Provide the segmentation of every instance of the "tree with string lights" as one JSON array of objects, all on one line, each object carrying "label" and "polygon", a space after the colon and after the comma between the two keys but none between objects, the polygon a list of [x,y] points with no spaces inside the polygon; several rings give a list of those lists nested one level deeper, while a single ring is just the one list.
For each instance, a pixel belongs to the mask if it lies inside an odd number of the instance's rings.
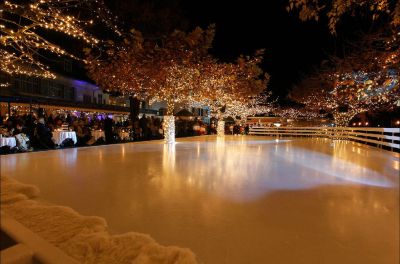
[{"label": "tree with string lights", "polygon": [[[300,19],[304,21],[313,19],[318,20],[322,16],[327,16],[329,29],[332,34],[336,34],[337,28],[345,16],[359,16],[370,17],[372,21],[378,21],[377,28],[360,37],[358,41],[346,45],[346,52],[339,56],[330,56],[330,69],[319,71],[304,82],[308,84],[303,86],[303,91],[297,90],[302,94],[299,100],[306,104],[306,108],[318,111],[324,109],[332,113],[337,125],[348,125],[349,121],[357,114],[366,111],[380,109],[392,109],[399,106],[399,77],[400,41],[398,36],[400,32],[400,2],[392,0],[370,0],[354,1],[337,0],[325,2],[320,0],[310,1],[289,0],[288,11],[298,11]],[[315,82],[320,84],[312,86]]]},{"label": "tree with string lights", "polygon": [[299,18],[304,21],[313,20],[318,21],[322,17],[327,16],[329,29],[334,34],[336,34],[338,24],[342,21],[344,16],[348,15],[353,16],[369,16],[372,20],[376,20],[383,16],[389,16],[390,22],[392,26],[397,27],[400,25],[400,2],[396,0],[335,0],[331,1],[319,0],[290,0],[286,10],[291,11],[298,12]]},{"label": "tree with string lights", "polygon": [[122,93],[151,99],[151,101],[165,101],[167,105],[167,111],[164,120],[166,142],[174,142],[174,110],[178,104],[189,102],[191,98],[198,97],[198,84],[204,65],[212,61],[208,51],[211,46],[215,31],[213,25],[206,30],[198,28],[188,33],[177,31],[156,40],[145,40],[140,32],[132,30],[130,35],[125,39],[121,45],[112,45],[102,54],[96,54],[97,51],[87,50],[88,56],[88,63],[87,67],[90,77],[106,90],[111,91],[118,91]]},{"label": "tree with string lights", "polygon": [[268,75],[260,76],[264,73],[258,66],[262,58],[262,52],[257,52],[255,57],[240,57],[237,63],[220,63],[207,52],[211,46],[215,31],[213,26],[205,30],[198,28],[191,32],[187,33],[176,31],[160,39],[154,40],[145,40],[140,32],[132,30],[130,36],[124,40],[121,45],[112,45],[104,52],[99,54],[97,50],[88,50],[88,63],[87,67],[90,77],[106,90],[111,91],[116,91],[145,98],[149,98],[151,102],[164,101],[167,105],[167,111],[164,117],[164,124],[165,138],[167,142],[174,142],[174,111],[177,105],[199,103],[212,106],[219,104],[221,108],[232,100],[243,102],[251,97],[259,94],[266,86]]},{"label": "tree with string lights", "polygon": [[[336,125],[341,126],[347,126],[352,118],[356,115],[365,111],[380,110],[392,110],[399,106],[400,95],[398,71],[393,65],[398,65],[398,61],[391,60],[379,61],[374,67],[373,63],[366,65],[360,62],[361,55],[351,56],[344,59],[335,58],[331,67],[319,70],[311,76],[303,80],[302,84],[293,91],[293,99],[294,99],[304,104],[307,111],[316,113],[327,112],[333,115]],[[392,58],[389,51],[387,58]],[[384,56],[379,56],[375,58],[381,58]]]},{"label": "tree with string lights", "polygon": [[[81,58],[64,48],[56,44],[54,40],[61,36],[77,39],[90,46],[99,44],[99,40],[88,32],[87,28],[97,21],[101,21],[118,34],[120,33],[114,23],[115,22],[110,13],[101,0],[90,0],[86,1],[70,0],[30,0],[23,1],[7,0],[0,3],[0,65],[1,71],[11,75],[18,74],[49,78],[54,78],[55,76],[51,71],[44,61],[48,60],[48,55],[64,56],[81,61]],[[52,34],[55,34],[53,38],[48,37]]]},{"label": "tree with string lights", "polygon": [[[263,50],[258,50],[253,57],[247,56],[248,57],[240,56],[236,63],[211,63],[205,64],[206,68],[202,70],[201,75],[199,92],[200,98],[194,98],[195,101],[210,107],[211,115],[218,119],[218,126],[217,133],[222,136],[224,132],[224,118],[228,117],[239,118],[246,121],[247,116],[253,115],[259,113],[268,111],[267,100],[270,94],[265,92],[269,79],[269,75],[262,70],[259,65],[262,62]],[[264,95],[260,94],[265,91]]]}]

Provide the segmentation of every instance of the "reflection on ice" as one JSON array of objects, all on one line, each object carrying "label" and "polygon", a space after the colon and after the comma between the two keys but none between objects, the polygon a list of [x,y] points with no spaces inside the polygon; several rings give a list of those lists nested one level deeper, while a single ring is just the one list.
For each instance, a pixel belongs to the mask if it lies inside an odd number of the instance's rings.
[{"label": "reflection on ice", "polygon": [[[219,136],[215,142],[182,142],[177,148],[165,145],[163,155],[163,170],[159,183],[169,187],[174,193],[184,184],[236,201],[247,201],[259,198],[269,192],[277,190],[304,189],[322,185],[335,184],[345,185],[354,183],[384,187],[393,187],[393,182],[377,172],[360,165],[339,158],[334,154],[330,155],[290,145],[291,140],[251,140],[231,141]],[[170,177],[162,177],[166,174]]]},{"label": "reflection on ice", "polygon": [[111,229],[117,233],[135,231],[151,234],[159,243],[191,248],[199,258],[200,263],[318,263],[322,262],[320,252],[328,254],[323,260],[325,264],[354,263],[398,263],[399,239],[393,235],[399,233],[398,210],[399,154],[342,141],[333,142],[328,139],[281,139],[248,136],[240,137],[227,136],[223,137],[196,137],[178,140],[177,144],[167,146],[161,141],[156,141],[10,155],[1,157],[1,174],[39,187],[43,199],[52,203],[69,206],[84,215],[95,215],[105,217]]},{"label": "reflection on ice", "polygon": [[[81,171],[88,169],[89,174],[97,172],[95,176],[110,180],[119,173],[127,173],[132,181],[148,176],[152,185],[160,187],[166,196],[190,188],[235,201],[248,201],[257,199],[270,192],[280,190],[307,189],[323,185],[341,185],[358,184],[382,187],[393,187],[398,181],[399,163],[389,155],[379,150],[358,147],[342,142],[331,143],[325,140],[308,140],[266,139],[255,137],[220,137],[204,139],[204,137],[185,140],[172,144],[163,144],[159,142],[148,142],[140,144],[126,144],[80,149],[74,149],[6,156],[2,160],[2,171],[9,175],[20,171],[24,175],[27,169],[33,174],[42,174],[44,166],[51,165],[55,168],[44,171],[58,174],[64,170],[78,173],[78,178],[82,179]],[[377,158],[381,160],[375,164],[369,161]],[[43,182],[48,177],[42,175]]]},{"label": "reflection on ice", "polygon": [[[374,186],[385,187],[394,187],[394,183],[380,174],[372,170],[339,158],[337,157],[304,149],[294,148],[288,153],[282,153],[278,152],[275,154],[285,159],[291,163],[313,170],[321,174],[322,177],[326,177],[326,179],[322,179],[322,183],[328,184],[337,183],[357,183]],[[333,177],[335,178],[328,178]]]}]

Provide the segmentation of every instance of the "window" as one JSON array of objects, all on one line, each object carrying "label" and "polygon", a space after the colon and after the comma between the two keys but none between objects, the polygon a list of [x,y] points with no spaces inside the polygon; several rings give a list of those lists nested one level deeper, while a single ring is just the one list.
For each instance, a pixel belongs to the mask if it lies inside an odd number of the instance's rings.
[{"label": "window", "polygon": [[58,84],[54,82],[50,81],[50,85],[48,91],[48,96],[53,97],[59,98],[63,98],[64,96],[64,86],[62,84]]},{"label": "window", "polygon": [[64,60],[63,65],[64,71],[68,73],[71,73],[72,71],[72,64],[71,60],[66,60],[68,59]]},{"label": "window", "polygon": [[65,87],[64,92],[64,99],[73,101],[74,99],[75,101],[75,91],[73,87]]},{"label": "window", "polygon": [[32,77],[22,76],[17,80],[17,88],[20,92],[24,93],[35,94],[39,94],[41,93],[40,88],[40,80],[36,78]]},{"label": "window", "polygon": [[86,103],[92,103],[92,97],[89,95],[83,95],[83,102]]},{"label": "window", "polygon": [[98,103],[101,104],[102,104],[103,101],[102,94],[98,94]]},{"label": "window", "polygon": [[47,79],[49,80],[44,79],[41,81],[40,94],[47,97],[61,98],[59,99],[63,98],[70,99],[65,97],[66,92],[70,97],[70,91],[67,90],[70,88],[65,87],[63,84],[59,83],[55,80]]}]

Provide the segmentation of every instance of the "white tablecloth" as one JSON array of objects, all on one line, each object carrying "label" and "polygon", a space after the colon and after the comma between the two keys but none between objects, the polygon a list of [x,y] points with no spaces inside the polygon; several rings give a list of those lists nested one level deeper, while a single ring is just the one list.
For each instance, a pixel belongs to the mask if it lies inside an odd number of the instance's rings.
[{"label": "white tablecloth", "polygon": [[0,147],[6,146],[10,146],[12,148],[16,146],[16,139],[13,137],[1,137],[0,140]]},{"label": "white tablecloth", "polygon": [[71,131],[53,131],[53,139],[55,143],[55,144],[60,145],[65,139],[69,138],[73,140],[74,144],[78,143],[77,142],[77,139],[76,134],[74,131],[70,132]]},{"label": "white tablecloth", "polygon": [[104,131],[98,130],[93,130],[92,132],[91,130],[91,135],[95,138],[96,142],[99,138],[104,138],[105,140],[105,135]]}]

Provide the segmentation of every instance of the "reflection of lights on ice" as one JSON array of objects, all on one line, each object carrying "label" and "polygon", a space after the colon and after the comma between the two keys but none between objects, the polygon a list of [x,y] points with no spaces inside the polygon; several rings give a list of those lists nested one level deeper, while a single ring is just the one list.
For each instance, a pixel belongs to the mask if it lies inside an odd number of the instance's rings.
[{"label": "reflection of lights on ice", "polygon": [[219,120],[218,119],[217,128],[217,135],[220,136],[224,136],[225,134],[225,121]]},{"label": "reflection of lights on ice", "polygon": [[175,166],[175,149],[176,151],[175,144],[173,143],[171,144],[164,144],[163,153],[163,167],[168,173],[169,169],[173,169]]},{"label": "reflection of lights on ice", "polygon": [[164,142],[170,144],[175,143],[175,127],[174,116],[170,115],[172,116],[164,116]]}]

